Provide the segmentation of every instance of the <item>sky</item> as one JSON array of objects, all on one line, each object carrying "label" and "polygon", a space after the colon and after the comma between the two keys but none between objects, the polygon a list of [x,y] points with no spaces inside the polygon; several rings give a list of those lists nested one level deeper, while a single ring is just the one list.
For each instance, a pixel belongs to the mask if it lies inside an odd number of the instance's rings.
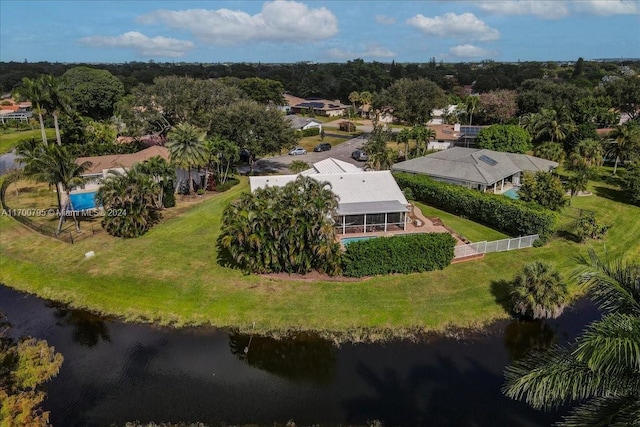
[{"label": "sky", "polygon": [[223,63],[234,62],[288,63],[301,61],[322,62],[342,62],[359,58],[369,61],[390,62],[427,62],[432,58],[443,62],[494,61],[571,61],[583,56],[585,60],[603,58],[640,58],[640,0],[588,0],[398,1],[389,0],[331,1],[300,0],[250,1],[91,1],[1,0],[0,5],[0,61],[28,61],[121,63],[134,61]]}]

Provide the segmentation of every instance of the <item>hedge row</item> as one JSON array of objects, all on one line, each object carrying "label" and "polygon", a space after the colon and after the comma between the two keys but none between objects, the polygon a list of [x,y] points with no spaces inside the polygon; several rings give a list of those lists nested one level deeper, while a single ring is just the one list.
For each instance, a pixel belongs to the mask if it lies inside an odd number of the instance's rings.
[{"label": "hedge row", "polygon": [[442,269],[451,263],[454,256],[455,239],[449,233],[425,233],[421,234],[402,235],[390,237],[383,237],[351,242],[346,246],[346,250],[343,256],[343,275],[351,277],[358,277],[396,273],[408,273],[428,271]]},{"label": "hedge row", "polygon": [[543,242],[554,232],[557,220],[557,214],[534,203],[529,203],[494,194],[481,192],[456,185],[436,181],[426,176],[403,173],[398,173],[394,175],[401,189],[409,188],[418,201],[451,213],[468,218],[513,236],[520,236],[538,234]]},{"label": "hedge row", "polygon": [[313,127],[311,128],[305,129],[301,131],[303,137],[315,136],[320,134],[320,129],[317,127]]}]

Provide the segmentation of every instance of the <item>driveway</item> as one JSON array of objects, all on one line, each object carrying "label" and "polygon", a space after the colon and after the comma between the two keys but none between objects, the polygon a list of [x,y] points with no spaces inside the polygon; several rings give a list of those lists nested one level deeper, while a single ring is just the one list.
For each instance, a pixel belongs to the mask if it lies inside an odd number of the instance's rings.
[{"label": "driveway", "polygon": [[[315,163],[328,158],[332,157],[336,159],[351,163],[360,167],[364,167],[364,162],[358,162],[350,158],[352,151],[360,147],[367,141],[364,137],[360,136],[333,146],[331,150],[322,152],[309,152],[306,154],[293,156],[287,155],[268,157],[257,160],[254,165],[254,171],[261,173],[291,173],[288,168],[289,164],[295,160],[303,161],[309,164],[310,168]],[[248,166],[238,167],[238,173],[244,173],[248,172]]]}]

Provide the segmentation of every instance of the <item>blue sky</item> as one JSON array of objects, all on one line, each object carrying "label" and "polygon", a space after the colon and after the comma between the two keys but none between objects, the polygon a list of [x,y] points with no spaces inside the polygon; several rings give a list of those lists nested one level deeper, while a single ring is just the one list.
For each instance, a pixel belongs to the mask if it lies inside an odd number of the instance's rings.
[{"label": "blue sky", "polygon": [[83,1],[1,0],[0,5],[0,61],[114,62],[140,61],[211,62],[341,62],[361,57],[368,61],[427,62],[431,57],[447,62],[476,61],[487,59],[498,61],[527,61],[591,59],[599,58],[640,57],[640,1],[619,0],[457,1],[435,0],[429,1]]}]

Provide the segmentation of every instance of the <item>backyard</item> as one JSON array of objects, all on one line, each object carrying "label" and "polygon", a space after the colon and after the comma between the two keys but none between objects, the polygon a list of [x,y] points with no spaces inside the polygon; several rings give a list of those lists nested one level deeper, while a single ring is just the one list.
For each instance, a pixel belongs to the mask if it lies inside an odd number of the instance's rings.
[{"label": "backyard", "polygon": [[[265,333],[280,333],[292,330],[314,330],[356,339],[362,335],[402,336],[414,332],[475,327],[508,315],[498,301],[502,296],[492,291],[492,283],[503,279],[509,280],[527,263],[535,259],[545,260],[556,264],[566,278],[575,268],[574,256],[592,246],[601,254],[605,249],[610,256],[623,255],[630,259],[640,257],[640,208],[617,201],[618,191],[600,182],[592,183],[593,196],[574,198],[571,208],[561,219],[566,226],[579,209],[594,210],[599,221],[613,225],[604,240],[579,245],[566,238],[556,237],[543,247],[489,254],[484,259],[452,265],[443,270],[419,274],[382,276],[358,281],[345,281],[324,277],[317,279],[293,277],[289,278],[246,275],[235,269],[221,266],[216,242],[223,208],[248,188],[248,180],[243,177],[240,185],[192,205],[181,205],[175,214],[168,213],[163,222],[138,239],[121,240],[100,232],[73,245],[39,235],[6,216],[0,217],[0,282],[14,288],[102,313],[115,315],[131,321],[149,321],[178,326],[204,324],[248,330],[255,321],[255,331]],[[505,236],[487,227],[420,205],[426,216],[438,216],[451,228],[473,241],[498,239]],[[86,260],[84,254],[95,250],[96,256]]]}]

